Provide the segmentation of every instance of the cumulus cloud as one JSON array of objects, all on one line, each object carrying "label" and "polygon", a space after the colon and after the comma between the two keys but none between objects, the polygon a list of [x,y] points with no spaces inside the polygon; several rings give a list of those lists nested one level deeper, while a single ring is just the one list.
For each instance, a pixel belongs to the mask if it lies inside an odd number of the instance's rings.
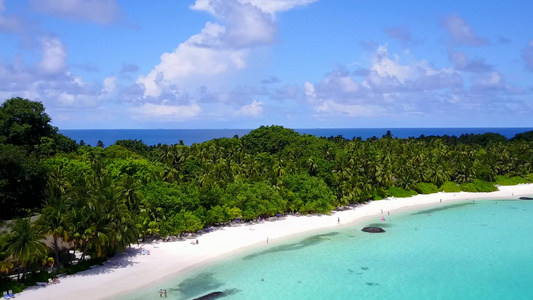
[{"label": "cumulus cloud", "polygon": [[59,109],[80,108],[95,108],[114,88],[114,80],[111,78],[106,79],[102,84],[90,83],[85,82],[81,76],[77,76],[71,73],[68,68],[65,61],[67,54],[66,50],[62,42],[58,38],[52,37],[44,37],[39,39],[41,48],[41,59],[33,64],[29,65],[20,60],[12,64],[0,64],[0,86],[2,86],[2,96],[6,99],[12,97],[23,97],[42,102],[52,111]]},{"label": "cumulus cloud", "polygon": [[374,52],[371,64],[362,80],[358,81],[355,76],[360,77],[365,74],[355,74],[344,66],[340,66],[335,70],[327,74],[321,82],[314,84],[307,81],[304,85],[304,92],[307,102],[318,116],[374,117],[378,116],[419,114],[422,107],[432,106],[436,100],[428,101],[427,99],[439,99],[438,95],[463,86],[463,81],[460,75],[454,70],[450,68],[437,69],[427,62],[423,60],[408,64],[402,63],[399,56],[390,54],[386,45],[382,45]]},{"label": "cumulus cloud", "polygon": [[465,53],[458,51],[448,50],[448,57],[449,59],[457,70],[469,72],[487,72],[492,70],[493,66],[486,63],[484,59],[476,59],[472,60],[468,58],[468,57]]},{"label": "cumulus cloud", "polygon": [[58,17],[80,21],[86,21],[104,25],[113,22],[117,17],[120,11],[120,8],[116,0],[30,0],[31,7],[38,12],[49,14]]},{"label": "cumulus cloud", "polygon": [[[259,8],[263,11],[269,14],[273,15],[278,12],[287,11],[295,7],[300,6],[304,6],[319,0],[240,0],[237,2],[244,3],[249,3]],[[217,12],[214,6],[223,1],[219,0],[197,0],[192,7],[193,9],[204,10],[214,15]]]},{"label": "cumulus cloud", "polygon": [[488,39],[481,37],[477,36],[469,25],[466,20],[462,18],[455,14],[453,14],[444,19],[443,25],[446,30],[449,34],[453,43],[471,46],[480,46],[489,44]]},{"label": "cumulus cloud", "polygon": [[104,80],[104,85],[103,92],[107,93],[111,93],[115,90],[116,86],[116,77],[106,77]]},{"label": "cumulus cloud", "polygon": [[42,47],[42,59],[39,65],[41,71],[46,74],[51,75],[57,74],[62,72],[65,68],[65,61],[67,54],[65,48],[63,44],[59,39],[55,38],[46,37],[41,39]]},{"label": "cumulus cloud", "polygon": [[273,0],[269,1],[257,0],[197,0],[190,8],[194,10],[204,11],[210,14],[223,23],[207,22],[202,30],[182,43],[172,52],[161,54],[161,62],[157,65],[147,74],[138,77],[137,83],[144,86],[145,92],[144,97],[158,97],[168,84],[183,84],[184,80],[193,76],[205,78],[210,78],[231,71],[247,68],[249,55],[254,47],[269,45],[275,42],[278,30],[275,21],[275,13],[285,11],[297,6],[302,6],[313,2],[316,0]]},{"label": "cumulus cloud", "polygon": [[236,114],[242,116],[249,116],[256,117],[261,115],[263,111],[263,109],[264,103],[260,101],[254,101],[250,104],[244,106],[239,109]]},{"label": "cumulus cloud", "polygon": [[247,49],[237,50],[228,49],[220,46],[221,41],[221,37],[225,32],[225,27],[214,23],[207,23],[200,33],[191,37],[185,42],[179,45],[175,52],[161,54],[161,61],[150,73],[145,76],[139,76],[136,83],[143,84],[146,90],[144,96],[159,96],[166,83],[179,83],[184,79],[193,75],[202,75],[206,76],[219,74],[231,69],[243,69],[246,65],[245,59],[248,53]]},{"label": "cumulus cloud", "polygon": [[186,105],[167,105],[163,103],[161,104],[146,103],[138,107],[131,109],[134,119],[143,121],[146,120],[171,121],[185,121],[194,117],[198,116],[202,110],[197,104],[193,103]]},{"label": "cumulus cloud", "polygon": [[219,40],[216,41],[216,44],[234,48],[240,48],[265,44],[270,44],[274,42],[277,31],[272,15],[264,11],[259,7],[249,3],[232,0],[221,1],[217,0],[211,0],[209,1],[197,1],[191,8],[195,10],[201,10],[206,11],[221,19],[227,24],[224,28],[224,33],[219,36]]},{"label": "cumulus cloud", "polygon": [[472,78],[472,83],[471,90],[477,93],[482,92],[486,92],[491,93],[497,91],[504,93],[506,95],[520,95],[524,93],[523,90],[508,83],[505,78],[500,72],[496,71],[491,71],[493,72],[482,74],[478,74]]},{"label": "cumulus cloud", "polygon": [[533,40],[531,40],[527,46],[523,49],[522,56],[523,59],[526,67],[529,71],[533,71]]}]

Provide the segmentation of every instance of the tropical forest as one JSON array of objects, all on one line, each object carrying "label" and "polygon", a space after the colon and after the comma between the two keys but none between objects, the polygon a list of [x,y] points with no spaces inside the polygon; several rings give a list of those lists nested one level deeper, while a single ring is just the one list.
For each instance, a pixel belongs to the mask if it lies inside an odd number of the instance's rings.
[{"label": "tropical forest", "polygon": [[59,132],[41,103],[21,98],[5,100],[0,108],[0,266],[0,290],[12,289],[16,291],[61,273],[74,273],[88,268],[145,239],[176,237],[205,231],[234,222],[245,222],[287,214],[329,214],[335,209],[390,197],[404,197],[440,192],[488,192],[497,190],[497,185],[511,185],[533,182],[533,131],[518,134],[510,139],[495,133],[454,136],[423,136],[400,139],[389,134],[367,139],[303,135],[282,126],[262,126],[241,137],[216,139],[188,146],[179,140],[174,144],[145,145],[142,140],[119,140],[111,145],[98,144],[93,146],[72,140]]}]

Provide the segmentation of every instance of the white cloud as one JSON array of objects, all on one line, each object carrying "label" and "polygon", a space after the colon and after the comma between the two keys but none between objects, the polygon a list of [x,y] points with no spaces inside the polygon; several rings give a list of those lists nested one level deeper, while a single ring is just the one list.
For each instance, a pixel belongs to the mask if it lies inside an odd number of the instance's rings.
[{"label": "white cloud", "polygon": [[489,44],[489,41],[485,38],[477,36],[472,29],[468,24],[466,20],[460,17],[455,14],[452,14],[444,20],[444,26],[450,35],[453,42],[459,44],[467,45],[472,46],[480,46]]},{"label": "white cloud", "polygon": [[[76,76],[70,72],[66,63],[67,52],[63,44],[58,38],[52,37],[44,37],[40,39],[41,45],[41,60],[36,62],[32,65],[27,65],[21,60],[16,60],[14,64],[0,64],[0,86],[2,86],[4,99],[12,97],[23,97],[37,101],[42,101],[50,111],[61,109],[78,108],[95,108],[99,106],[100,102],[107,97],[108,92],[97,85],[88,83],[80,76]],[[105,89],[111,89],[114,82],[111,78],[104,80]]]},{"label": "white cloud", "polygon": [[485,59],[476,59],[472,60],[468,58],[468,57],[465,53],[458,51],[448,50],[448,56],[449,60],[454,64],[455,69],[462,71],[473,72],[484,72],[491,71],[493,67],[490,65],[485,63]]},{"label": "white cloud", "polygon": [[[386,46],[379,46],[374,54],[367,75],[355,74],[342,65],[332,72],[328,73],[322,81],[316,84],[308,82],[304,83],[304,93],[308,104],[311,105],[317,116],[343,116],[351,118],[356,117],[385,117],[392,114],[403,115],[419,114],[421,110],[419,105],[426,106],[431,103],[424,103],[422,99],[429,98],[436,99],[435,95],[457,88],[462,88],[462,80],[459,74],[452,69],[441,68],[437,69],[426,61],[422,60],[406,64],[402,63],[399,56],[390,54]],[[364,78],[359,82],[355,79],[362,76]]]},{"label": "white cloud", "polygon": [[104,80],[104,85],[103,92],[107,93],[111,93],[115,90],[116,86],[116,82],[115,84],[117,78],[115,77],[106,77]]},{"label": "white cloud", "polygon": [[165,53],[161,55],[161,62],[157,65],[146,75],[138,76],[137,83],[145,86],[144,97],[159,97],[167,85],[179,85],[192,76],[208,78],[232,71],[246,68],[248,64],[247,60],[251,51],[256,47],[273,44],[276,40],[277,28],[275,21],[275,13],[287,10],[297,6],[302,6],[313,2],[316,0],[274,0],[270,1],[252,0],[197,0],[190,8],[194,10],[205,11],[222,21],[224,25],[211,22],[206,23],[200,33],[192,36],[180,45],[171,53]]},{"label": "white cloud", "polygon": [[183,79],[193,75],[214,75],[222,73],[231,68],[237,69],[241,69],[246,66],[245,60],[248,50],[234,50],[215,48],[220,42],[220,35],[225,32],[225,27],[211,23],[207,23],[203,30],[198,34],[193,36],[183,43],[172,53],[164,53],[161,57],[161,61],[147,76],[139,76],[137,83],[145,85],[145,96],[149,96],[156,97],[160,95],[165,85],[180,83]]},{"label": "white cloud", "polygon": [[133,114],[133,118],[139,120],[166,121],[184,121],[191,118],[198,116],[202,110],[197,104],[193,103],[186,105],[172,105],[160,104],[146,103],[141,106],[131,110]]},{"label": "white cloud", "polygon": [[348,104],[339,103],[333,100],[326,100],[320,105],[315,108],[315,112],[322,114],[337,115],[345,115],[351,117],[370,117],[384,115],[385,111],[382,107],[374,105]]},{"label": "white cloud", "polygon": [[[278,12],[287,11],[295,7],[300,6],[304,6],[313,3],[319,0],[240,0],[237,2],[244,4],[249,3],[259,8],[266,13],[273,15]],[[191,6],[192,9],[203,10],[215,15],[215,10],[214,5],[222,1],[204,0],[197,0],[193,6]]]},{"label": "white cloud", "polygon": [[254,100],[251,104],[243,106],[240,110],[237,111],[237,115],[248,116],[252,116],[256,117],[262,114],[263,110],[264,103],[263,102]]},{"label": "white cloud", "polygon": [[379,46],[373,58],[373,64],[371,70],[375,71],[379,76],[374,79],[378,78],[393,77],[404,83],[407,78],[411,75],[411,68],[408,66],[403,66],[399,63],[399,59],[397,56],[394,61],[390,57],[387,46]]},{"label": "white cloud", "polygon": [[114,21],[120,12],[120,8],[116,0],[30,0],[31,5],[34,10],[56,16],[74,20],[87,21],[102,24],[108,24]]},{"label": "white cloud", "polygon": [[52,75],[57,74],[65,70],[65,61],[67,54],[64,46],[60,40],[55,38],[46,37],[41,39],[42,49],[42,59],[39,65],[40,69],[43,73]]}]

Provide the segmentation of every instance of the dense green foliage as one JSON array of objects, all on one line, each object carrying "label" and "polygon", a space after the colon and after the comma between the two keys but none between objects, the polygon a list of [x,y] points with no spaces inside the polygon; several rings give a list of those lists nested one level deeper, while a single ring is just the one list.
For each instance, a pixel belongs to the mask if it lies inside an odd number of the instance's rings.
[{"label": "dense green foliage", "polygon": [[461,184],[460,187],[462,191],[469,192],[491,192],[499,190],[492,183],[485,181],[477,179],[476,179],[471,182],[466,182]]},{"label": "dense green foliage", "polygon": [[517,176],[511,177],[511,178],[506,176],[498,175],[495,179],[495,184],[500,185],[514,185],[526,183],[529,181],[525,178]]},{"label": "dense green foliage", "polygon": [[390,196],[400,198],[404,198],[414,196],[418,194],[416,191],[408,190],[402,189],[404,188],[394,187],[390,187],[388,190],[388,196]]},{"label": "dense green foliage", "polygon": [[[106,147],[101,142],[95,147],[74,144],[68,138],[57,135],[55,129],[15,137],[31,126],[15,124],[3,112],[2,139],[0,145],[0,192],[3,218],[15,217],[32,208],[40,214],[34,225],[25,219],[15,222],[0,249],[1,267],[7,271],[24,268],[39,269],[39,261],[52,257],[54,269],[72,272],[85,268],[88,259],[104,259],[148,236],[182,235],[235,221],[246,221],[287,213],[329,213],[336,207],[390,196],[407,197],[421,193],[470,191],[483,192],[496,190],[494,183],[533,181],[533,142],[522,138],[511,141],[497,134],[472,135],[397,139],[388,134],[381,138],[347,140],[341,137],[322,138],[300,134],[280,126],[263,126],[242,137],[217,139],[190,146],[184,144],[148,146],[137,140],[122,140]],[[35,237],[46,235],[52,240],[45,254],[37,243],[30,244],[34,248],[12,248],[24,231]],[[82,256],[79,267],[73,267],[68,257],[61,256],[60,242],[66,242]],[[5,102],[2,109],[28,106],[22,100]],[[32,120],[39,115],[46,123],[50,120],[37,104]],[[30,256],[24,256],[21,249],[29,249]],[[22,119],[19,124],[33,123]]]},{"label": "dense green foliage", "polygon": [[453,182],[447,181],[448,182],[444,182],[442,186],[439,189],[439,191],[445,192],[452,193],[460,192],[461,190],[458,184],[457,184]]},{"label": "dense green foliage", "polygon": [[431,183],[430,183],[421,182],[416,185],[416,191],[420,193],[421,194],[430,194],[438,192],[438,188],[435,184]]}]

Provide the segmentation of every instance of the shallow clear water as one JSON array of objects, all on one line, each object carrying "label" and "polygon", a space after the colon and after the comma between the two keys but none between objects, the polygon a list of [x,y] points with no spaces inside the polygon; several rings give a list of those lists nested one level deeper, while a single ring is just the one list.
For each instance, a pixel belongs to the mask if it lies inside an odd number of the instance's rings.
[{"label": "shallow clear water", "polygon": [[214,291],[224,291],[229,295],[222,299],[533,299],[533,201],[506,200],[502,201],[479,200],[474,203],[469,202],[389,216],[385,222],[375,219],[388,232],[380,234],[370,234],[359,231],[362,226],[354,226],[288,241],[280,245],[271,244],[260,249],[207,266],[188,274],[127,296],[122,299],[145,299],[158,298],[159,288],[167,289],[169,299],[192,299]]}]

